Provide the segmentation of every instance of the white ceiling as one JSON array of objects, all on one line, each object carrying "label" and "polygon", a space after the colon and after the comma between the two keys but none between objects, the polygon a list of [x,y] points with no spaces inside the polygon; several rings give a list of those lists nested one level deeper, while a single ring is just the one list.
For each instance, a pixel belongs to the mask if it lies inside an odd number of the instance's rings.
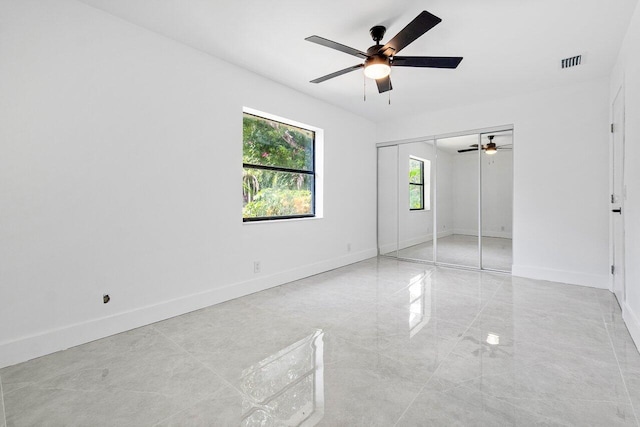
[{"label": "white ceiling", "polygon": [[[392,119],[399,116],[502,97],[607,76],[611,70],[637,0],[422,0],[325,0],[321,1],[283,0],[80,0],[86,3],[141,26],[250,70],[295,89],[373,120]],[[318,35],[364,51],[373,44],[368,29],[374,25],[387,25],[386,42],[423,10],[427,10],[442,19],[441,23],[402,51],[402,55],[463,56],[464,60],[456,70],[421,69],[395,67],[392,72],[391,106],[387,94],[378,94],[374,80],[367,81],[367,100],[363,102],[363,74],[359,70],[316,85],[308,82],[313,79],[358,63],[358,58],[305,41],[305,36]],[[585,55],[583,65],[573,69],[560,70],[560,59],[577,54]]]}]

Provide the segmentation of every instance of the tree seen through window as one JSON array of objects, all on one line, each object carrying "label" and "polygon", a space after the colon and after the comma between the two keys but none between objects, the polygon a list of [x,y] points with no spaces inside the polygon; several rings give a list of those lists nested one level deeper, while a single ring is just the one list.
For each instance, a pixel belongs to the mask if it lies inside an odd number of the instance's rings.
[{"label": "tree seen through window", "polygon": [[244,113],[243,118],[243,221],[306,217],[315,216],[314,200],[315,172],[314,152],[315,146],[315,132],[298,127]]}]

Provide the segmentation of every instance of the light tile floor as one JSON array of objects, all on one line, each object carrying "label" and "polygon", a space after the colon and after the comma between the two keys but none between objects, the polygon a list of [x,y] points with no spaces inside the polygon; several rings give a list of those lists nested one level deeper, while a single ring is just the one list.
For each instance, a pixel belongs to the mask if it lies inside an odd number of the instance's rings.
[{"label": "light tile floor", "polygon": [[610,292],[488,273],[447,269],[382,258],[369,260],[0,370],[0,380],[5,414],[0,413],[0,426],[53,426],[322,425],[330,426],[519,425],[590,425],[594,426],[639,425],[635,413],[640,410],[640,357],[621,319],[619,307]]}]

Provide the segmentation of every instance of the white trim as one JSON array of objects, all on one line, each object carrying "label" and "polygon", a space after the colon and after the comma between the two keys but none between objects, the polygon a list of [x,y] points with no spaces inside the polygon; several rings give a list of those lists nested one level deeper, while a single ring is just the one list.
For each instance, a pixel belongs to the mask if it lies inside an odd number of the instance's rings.
[{"label": "white trim", "polygon": [[255,109],[243,105],[242,112],[262,118],[279,122],[296,127],[315,132],[314,145],[314,195],[315,211],[313,217],[286,219],[280,219],[276,218],[268,220],[256,221],[242,221],[242,214],[240,219],[244,225],[248,224],[263,223],[275,223],[290,220],[299,220],[322,219],[324,215],[324,129]]},{"label": "white trim", "polygon": [[31,359],[153,323],[263,290],[370,258],[376,256],[376,248],[363,251],[309,265],[275,274],[193,294],[136,309],[51,330],[10,341],[0,342],[0,368],[23,362]]},{"label": "white trim", "polygon": [[630,334],[637,348],[640,350],[640,319],[633,311],[626,301],[622,305],[622,313],[623,319]]},{"label": "white trim", "polygon": [[601,289],[609,289],[608,284],[608,274],[592,274],[572,271],[558,270],[539,267],[516,265],[512,265],[512,275],[522,277],[540,280],[544,280],[568,284],[577,285]]}]

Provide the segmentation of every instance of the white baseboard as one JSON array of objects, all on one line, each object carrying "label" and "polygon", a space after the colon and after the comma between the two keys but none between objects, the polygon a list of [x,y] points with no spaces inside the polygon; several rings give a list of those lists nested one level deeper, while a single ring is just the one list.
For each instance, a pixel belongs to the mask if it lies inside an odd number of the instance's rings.
[{"label": "white baseboard", "polygon": [[623,305],[623,319],[632,338],[637,348],[640,350],[640,319],[625,301]]},{"label": "white baseboard", "polygon": [[10,341],[0,342],[0,368],[9,366],[48,354],[173,317],[293,281],[377,256],[375,248],[363,251],[263,277],[233,284],[199,293],[189,295],[101,318],[75,324]]},{"label": "white baseboard", "polygon": [[[483,231],[483,237],[487,237],[504,238],[511,239],[513,234],[509,232],[495,231]],[[454,229],[452,234],[463,235],[474,236],[478,236],[477,230],[465,229]]]},{"label": "white baseboard", "polygon": [[[417,238],[409,239],[399,242],[397,249],[395,243],[383,244],[380,248],[380,254],[389,254],[393,252],[411,247],[419,244],[428,242],[434,239],[432,234],[428,234]],[[451,231],[442,231],[438,233],[438,238],[442,238],[455,234]]]},{"label": "white baseboard", "polygon": [[567,271],[536,267],[517,265],[512,265],[512,275],[521,277],[558,282],[563,283],[591,287],[601,289],[609,289],[609,278],[607,274],[600,275],[578,272]]},{"label": "white baseboard", "polygon": [[432,234],[427,234],[425,235],[419,236],[404,240],[404,241],[399,242],[399,249],[403,249],[420,244],[425,243],[433,239]]}]

